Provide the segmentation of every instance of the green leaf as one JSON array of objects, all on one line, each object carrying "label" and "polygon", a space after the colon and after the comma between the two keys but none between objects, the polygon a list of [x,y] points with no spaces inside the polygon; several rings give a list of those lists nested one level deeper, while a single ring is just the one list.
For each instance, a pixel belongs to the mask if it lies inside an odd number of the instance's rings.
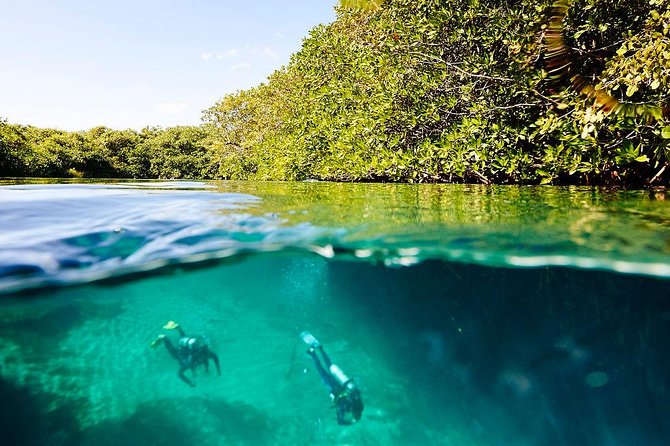
[{"label": "green leaf", "polygon": [[625,140],[624,140],[622,145],[623,149],[623,152],[627,152],[629,153],[633,151],[634,151],[633,143],[629,140],[627,139]]},{"label": "green leaf", "polygon": [[648,111],[651,116],[652,116],[659,121],[663,119],[663,113],[660,107],[651,107]]},{"label": "green leaf", "polygon": [[647,155],[642,155],[635,158],[635,161],[640,162],[647,162],[649,161],[649,157],[648,159]]},{"label": "green leaf", "polygon": [[627,97],[633,96],[638,90],[638,87],[634,85],[629,85],[625,93]]},{"label": "green leaf", "polygon": [[662,138],[666,139],[670,139],[670,126],[666,126],[661,130],[661,134]]}]

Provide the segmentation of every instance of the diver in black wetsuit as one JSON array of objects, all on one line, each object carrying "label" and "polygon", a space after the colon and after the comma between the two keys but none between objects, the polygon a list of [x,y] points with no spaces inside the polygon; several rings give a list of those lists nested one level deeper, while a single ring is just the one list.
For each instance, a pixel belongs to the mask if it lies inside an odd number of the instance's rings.
[{"label": "diver in black wetsuit", "polygon": [[[303,332],[300,337],[310,346],[307,351],[308,355],[312,357],[317,371],[329,391],[331,399],[336,407],[338,425],[350,425],[360,421],[364,407],[361,395],[360,390],[354,381],[348,378],[337,365],[333,364],[321,345],[311,333],[307,332]],[[325,364],[325,368],[317,354],[318,349]]]},{"label": "diver in black wetsuit", "polygon": [[155,347],[164,342],[169,354],[179,362],[178,377],[190,386],[195,388],[195,384],[184,374],[189,368],[195,378],[196,372],[196,366],[203,365],[207,374],[209,371],[209,359],[213,361],[217,370],[218,376],[221,376],[220,366],[218,356],[210,350],[206,341],[200,337],[194,336],[195,337],[188,336],[178,324],[171,320],[162,328],[172,330],[177,328],[180,338],[176,347],[164,334],[160,334],[157,339],[152,342],[150,346]]}]

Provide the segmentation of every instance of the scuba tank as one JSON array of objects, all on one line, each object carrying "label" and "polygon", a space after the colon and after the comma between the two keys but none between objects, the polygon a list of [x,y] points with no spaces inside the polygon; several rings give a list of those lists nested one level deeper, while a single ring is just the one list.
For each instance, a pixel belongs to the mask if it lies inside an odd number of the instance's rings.
[{"label": "scuba tank", "polygon": [[329,370],[332,376],[335,377],[339,384],[343,386],[344,387],[350,380],[338,366],[334,364],[330,364]]}]

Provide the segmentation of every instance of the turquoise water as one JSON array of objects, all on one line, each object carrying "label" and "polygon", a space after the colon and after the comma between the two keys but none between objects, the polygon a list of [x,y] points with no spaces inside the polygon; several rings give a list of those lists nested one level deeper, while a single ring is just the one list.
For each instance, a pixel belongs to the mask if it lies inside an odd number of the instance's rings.
[{"label": "turquoise water", "polygon": [[[139,182],[40,183],[5,180],[0,186],[0,398],[0,437],[12,444],[88,445],[276,444],[407,445],[666,445],[670,439],[666,414],[670,412],[670,206],[661,194],[651,197],[646,192],[567,188],[261,183]],[[362,420],[354,426],[341,426],[298,334],[307,328],[317,335],[334,361],[360,384],[365,404]],[[177,365],[164,348],[148,347],[160,332],[176,337],[160,327],[169,320],[177,320],[188,333],[207,335],[222,364],[222,376],[200,370],[191,389],[177,378]]]}]

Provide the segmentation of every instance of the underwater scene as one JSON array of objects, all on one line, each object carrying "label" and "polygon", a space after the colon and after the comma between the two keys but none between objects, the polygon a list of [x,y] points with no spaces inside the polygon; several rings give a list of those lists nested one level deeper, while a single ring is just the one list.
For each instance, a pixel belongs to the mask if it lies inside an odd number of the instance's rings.
[{"label": "underwater scene", "polygon": [[57,181],[1,180],[0,195],[0,440],[7,445],[591,445],[667,445],[670,441],[670,207],[663,193],[566,187],[298,183]]}]

